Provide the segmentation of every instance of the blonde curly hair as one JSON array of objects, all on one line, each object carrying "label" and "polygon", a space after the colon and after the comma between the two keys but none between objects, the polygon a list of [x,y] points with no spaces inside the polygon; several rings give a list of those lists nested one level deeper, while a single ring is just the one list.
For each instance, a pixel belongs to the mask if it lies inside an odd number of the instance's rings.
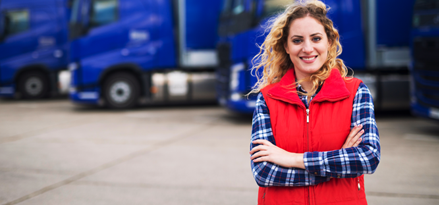
[{"label": "blonde curly hair", "polygon": [[[305,93],[300,94],[311,96],[316,92],[318,88],[330,75],[332,68],[337,68],[344,79],[349,71],[342,60],[337,58],[342,52],[342,48],[339,39],[339,32],[334,28],[333,23],[326,15],[329,8],[322,2],[318,0],[298,0],[286,8],[284,12],[269,21],[266,31],[270,31],[260,48],[260,52],[253,58],[253,66],[252,71],[258,80],[253,89],[249,94],[253,93],[257,93],[266,86],[280,81],[287,71],[294,66],[290,59],[289,54],[286,53],[284,45],[286,44],[289,33],[289,27],[294,20],[308,16],[312,17],[322,24],[330,44],[326,61],[321,68],[307,79],[301,80],[290,86],[294,89],[300,83],[308,80],[312,82],[312,89]],[[259,69],[263,68],[263,74],[259,77]]]}]

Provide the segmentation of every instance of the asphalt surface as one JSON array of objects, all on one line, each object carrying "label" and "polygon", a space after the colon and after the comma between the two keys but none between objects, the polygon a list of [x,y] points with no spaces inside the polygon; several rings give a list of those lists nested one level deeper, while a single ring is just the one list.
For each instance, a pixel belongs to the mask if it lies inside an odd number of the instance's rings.
[{"label": "asphalt surface", "polygon": [[[64,99],[41,100],[37,101],[0,100],[0,204],[85,204],[172,204],[256,204],[258,188],[252,177],[248,153],[251,128],[251,116],[238,116],[214,105],[178,106],[154,106],[125,111],[114,111],[93,107],[76,106]],[[375,174],[365,176],[367,198],[370,205],[407,204],[427,205],[439,204],[439,122],[412,117],[408,112],[379,112],[376,117],[381,138],[382,159]]]}]

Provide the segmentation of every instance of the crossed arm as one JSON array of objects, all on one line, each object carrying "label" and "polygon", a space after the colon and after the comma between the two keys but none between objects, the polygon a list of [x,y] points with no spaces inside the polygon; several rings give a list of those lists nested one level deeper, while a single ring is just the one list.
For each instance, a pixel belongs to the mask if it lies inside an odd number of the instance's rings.
[{"label": "crossed arm", "polygon": [[252,172],[258,185],[263,187],[268,186],[307,186],[316,184],[327,181],[332,177],[343,178],[357,177],[363,174],[370,174],[374,172],[380,160],[380,153],[379,136],[374,117],[372,98],[369,91],[365,85],[361,84],[356,94],[354,101],[351,128],[351,132],[342,148],[338,150],[322,152],[290,153],[276,146],[272,131],[268,109],[261,93],[258,97],[257,103],[253,119],[252,140],[250,153],[251,157]]}]

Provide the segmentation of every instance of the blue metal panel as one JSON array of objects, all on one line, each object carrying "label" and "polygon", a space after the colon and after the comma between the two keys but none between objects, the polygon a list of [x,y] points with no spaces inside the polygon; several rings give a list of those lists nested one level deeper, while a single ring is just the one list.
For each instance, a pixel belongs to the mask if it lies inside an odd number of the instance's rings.
[{"label": "blue metal panel", "polygon": [[[160,29],[158,35],[156,42],[159,54],[158,55],[158,62],[156,63],[156,67],[161,68],[168,68],[177,67],[178,60],[177,59],[177,49],[176,34],[174,29],[177,22],[174,22],[174,20],[171,8],[171,2],[167,1],[159,1],[155,3],[159,9],[156,10],[156,16],[161,19],[161,25],[158,25]],[[145,67],[148,69],[150,67]]]},{"label": "blue metal panel", "polygon": [[210,1],[202,0],[186,0],[186,31],[187,49],[215,49],[218,38],[217,32],[218,26],[217,21],[218,23],[222,4],[222,0],[208,0]]},{"label": "blue metal panel", "polygon": [[353,68],[354,70],[366,68],[366,61],[365,38],[363,28],[363,23],[361,6],[360,1],[356,0],[326,0],[325,3],[331,8],[328,14],[328,16],[333,22],[336,29],[338,29],[340,36],[340,44],[341,42],[343,53],[338,57],[345,62],[346,66]]},{"label": "blue metal panel", "polygon": [[411,25],[413,12],[413,8],[415,0],[389,0],[383,1],[377,0],[377,42],[378,46],[385,46],[389,47],[396,46],[409,46]]}]

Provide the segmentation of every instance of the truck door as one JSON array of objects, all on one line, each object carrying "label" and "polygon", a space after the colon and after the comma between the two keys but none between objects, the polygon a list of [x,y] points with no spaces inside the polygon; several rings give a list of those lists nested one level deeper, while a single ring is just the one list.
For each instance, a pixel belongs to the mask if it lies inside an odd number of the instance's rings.
[{"label": "truck door", "polygon": [[33,32],[30,32],[30,13],[29,9],[22,6],[15,5],[8,8],[1,8],[1,12],[3,16],[3,20],[4,24],[0,42],[0,65],[0,81],[2,85],[12,84],[14,76],[18,67],[13,65],[17,63],[19,64],[23,61],[31,59],[35,57],[32,53],[38,45],[37,38],[35,37]]},{"label": "truck door", "polygon": [[[90,57],[107,53],[116,49],[120,49],[123,45],[124,40],[125,35],[121,35],[127,30],[124,28],[117,24],[119,17],[119,0],[76,0],[73,4],[72,16],[70,26],[71,52],[71,60],[82,63],[83,61],[90,60]],[[90,76],[83,73],[82,80],[83,84],[90,83],[96,83],[95,79],[88,79]]]}]

